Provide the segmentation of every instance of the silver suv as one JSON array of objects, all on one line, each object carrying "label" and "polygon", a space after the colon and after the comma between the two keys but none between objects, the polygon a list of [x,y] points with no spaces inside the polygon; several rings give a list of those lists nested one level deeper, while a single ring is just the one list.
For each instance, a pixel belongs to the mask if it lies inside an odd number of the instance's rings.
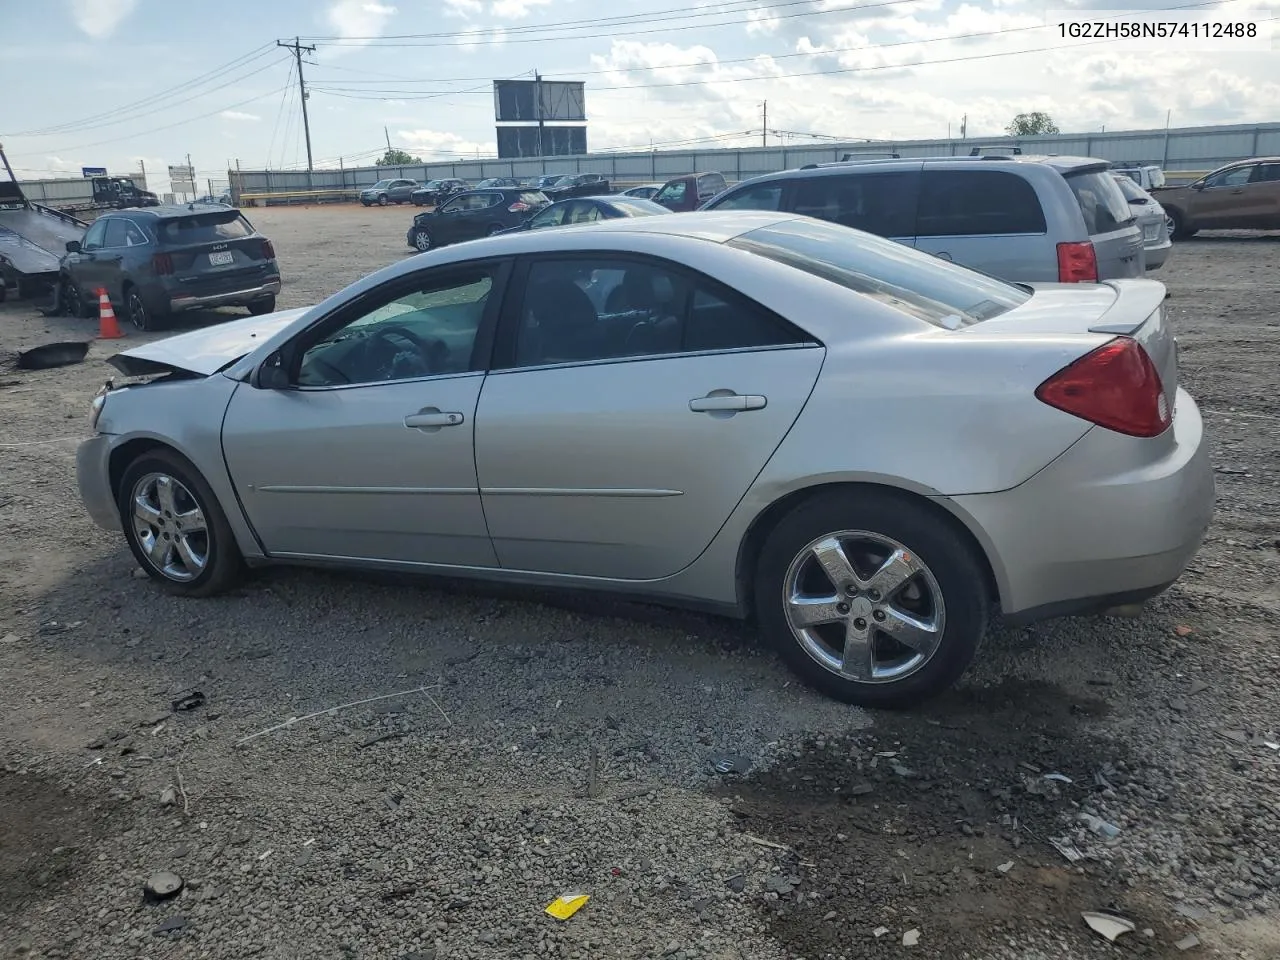
[{"label": "silver suv", "polygon": [[1073,157],[989,156],[898,159],[822,164],[749,179],[714,198],[700,209],[749,209],[778,210],[808,215],[874,233],[1001,278],[1023,282],[1087,282],[1144,275],[1143,234],[1128,203],[1103,160]]}]

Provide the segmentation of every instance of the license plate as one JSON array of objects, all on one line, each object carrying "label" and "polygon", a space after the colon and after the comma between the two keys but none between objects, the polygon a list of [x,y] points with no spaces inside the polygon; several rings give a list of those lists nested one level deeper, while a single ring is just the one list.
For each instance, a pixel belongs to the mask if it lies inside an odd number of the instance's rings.
[{"label": "license plate", "polygon": [[1158,234],[1158,225],[1149,225],[1144,227],[1144,239],[1149,240],[1155,240]]},{"label": "license plate", "polygon": [[234,263],[234,254],[230,251],[212,252],[208,255],[211,266],[228,265]]}]

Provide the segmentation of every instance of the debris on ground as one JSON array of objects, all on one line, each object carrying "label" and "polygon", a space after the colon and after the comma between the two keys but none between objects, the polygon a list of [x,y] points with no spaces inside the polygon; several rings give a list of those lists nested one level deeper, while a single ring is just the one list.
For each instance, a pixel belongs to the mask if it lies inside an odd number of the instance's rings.
[{"label": "debris on ground", "polygon": [[178,932],[185,928],[187,922],[184,916],[176,915],[164,920],[153,932],[156,935],[161,935]]},{"label": "debris on ground", "polygon": [[197,709],[205,704],[206,700],[205,695],[201,692],[197,690],[185,694],[172,702],[172,710],[175,712],[188,712]]},{"label": "debris on ground", "polygon": [[1113,914],[1098,912],[1086,912],[1081,915],[1091,929],[1109,941],[1114,942],[1117,938],[1126,933],[1133,933],[1136,929],[1136,925],[1130,920]]},{"label": "debris on ground", "polygon": [[1122,832],[1120,828],[1096,816],[1086,813],[1080,813],[1077,819],[1086,824],[1091,831],[1109,840],[1116,839]]},{"label": "debris on ground", "polygon": [[712,757],[711,761],[712,769],[721,774],[735,774],[744,776],[750,773],[753,764],[749,758],[734,754],[723,754]]},{"label": "debris on ground", "polygon": [[567,920],[579,911],[587,902],[590,898],[590,894],[572,893],[567,893],[556,898],[551,904],[546,907],[545,912],[558,920]]},{"label": "debris on ground", "polygon": [[1069,863],[1076,863],[1084,859],[1084,856],[1068,837],[1061,837],[1057,838],[1050,838],[1049,842]]},{"label": "debris on ground", "polygon": [[1180,951],[1186,951],[1200,945],[1201,942],[1196,934],[1189,934],[1175,943],[1175,947]]},{"label": "debris on ground", "polygon": [[1001,873],[1008,873],[1014,866],[1014,861],[1010,860],[997,866],[997,870]]},{"label": "debris on ground", "polygon": [[172,786],[166,786],[161,792],[159,800],[160,804],[167,807],[176,805],[178,798],[178,791]]},{"label": "debris on ground", "polygon": [[168,871],[159,871],[151,876],[144,885],[144,894],[147,899],[153,901],[159,901],[169,899],[181,892],[185,884],[183,879],[178,874]]},{"label": "debris on ground", "polygon": [[878,938],[882,937],[890,932],[889,928],[882,926],[875,928],[872,932],[874,937]]},{"label": "debris on ground", "polygon": [[902,939],[902,945],[908,947],[917,945],[920,938],[920,933],[918,929],[912,929],[904,932]]}]

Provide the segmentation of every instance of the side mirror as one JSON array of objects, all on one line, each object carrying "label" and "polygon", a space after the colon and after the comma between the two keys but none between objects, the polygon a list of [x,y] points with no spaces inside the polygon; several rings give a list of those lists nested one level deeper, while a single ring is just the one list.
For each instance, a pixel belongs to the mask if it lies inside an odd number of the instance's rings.
[{"label": "side mirror", "polygon": [[67,253],[77,253],[81,252],[81,243],[77,240],[72,240],[65,243],[65,248]]},{"label": "side mirror", "polygon": [[1191,189],[1199,191],[1204,189],[1206,185],[1204,182],[1197,182],[1190,185]]},{"label": "side mirror", "polygon": [[256,381],[256,385],[259,389],[270,390],[286,390],[292,388],[281,352],[276,352],[269,356],[258,369]]}]

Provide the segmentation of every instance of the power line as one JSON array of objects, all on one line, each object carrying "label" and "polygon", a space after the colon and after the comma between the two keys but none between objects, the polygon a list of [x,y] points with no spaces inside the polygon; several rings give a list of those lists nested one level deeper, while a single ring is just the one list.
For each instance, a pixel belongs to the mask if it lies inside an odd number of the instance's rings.
[{"label": "power line", "polygon": [[269,161],[274,149],[276,138],[279,128],[280,121],[284,113],[285,105],[288,99],[288,91],[293,89],[291,85],[294,66],[290,64],[288,75],[286,79],[286,86],[285,90],[282,94],[280,104],[273,127],[267,155]]},{"label": "power line", "polygon": [[5,136],[42,136],[71,131],[75,129],[100,127],[112,124],[100,122],[115,116],[112,123],[123,122],[119,115],[144,109],[157,102],[171,98],[174,94],[190,89],[217,78],[266,55],[270,52],[271,46],[266,44],[223,65],[160,92],[111,110],[97,112],[91,116],[46,127],[10,133]]}]

